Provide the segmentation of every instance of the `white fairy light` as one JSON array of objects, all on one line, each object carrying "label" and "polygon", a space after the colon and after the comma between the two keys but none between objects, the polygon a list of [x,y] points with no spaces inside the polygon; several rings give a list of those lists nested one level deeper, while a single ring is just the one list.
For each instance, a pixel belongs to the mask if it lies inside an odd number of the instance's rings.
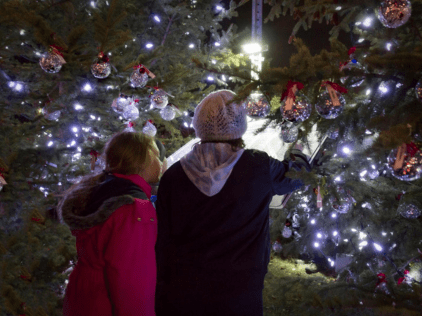
[{"label": "white fairy light", "polygon": [[309,222],[311,222],[311,224],[315,224],[317,222],[313,219]]},{"label": "white fairy light", "polygon": [[93,115],[90,115],[90,118],[94,120],[97,118]]},{"label": "white fairy light", "polygon": [[84,91],[88,92],[92,91],[92,88],[90,84],[88,83],[86,83],[83,88]]},{"label": "white fairy light", "polygon": [[78,128],[76,127],[72,127],[72,131],[75,133],[79,132],[78,131]]},{"label": "white fairy light", "polygon": [[191,43],[189,46],[189,48],[194,48],[194,44]]},{"label": "white fairy light", "polygon": [[352,232],[356,232],[357,230],[354,228],[351,229]]},{"label": "white fairy light", "polygon": [[322,238],[322,234],[320,233],[318,233],[317,236],[317,238]]},{"label": "white fairy light", "polygon": [[46,145],[49,147],[51,147],[53,145],[53,141],[51,141]]},{"label": "white fairy light", "polygon": [[371,17],[367,17],[363,22],[363,25],[366,27],[370,27],[372,23],[372,19],[373,20]]},{"label": "white fairy light", "polygon": [[359,247],[364,247],[368,245],[368,242],[366,241],[361,241],[363,242],[359,243]]},{"label": "white fairy light", "polygon": [[219,11],[223,10],[223,7],[221,5],[217,5],[216,8],[217,11]]},{"label": "white fairy light", "polygon": [[383,249],[379,244],[375,243],[373,244],[375,249],[378,251],[382,251]]},{"label": "white fairy light", "polygon": [[75,139],[74,141],[73,139],[70,144],[67,146],[74,146],[76,143]]},{"label": "white fairy light", "polygon": [[382,82],[379,87],[379,89],[381,92],[381,94],[384,94],[388,92],[388,89],[385,83],[383,82]]},{"label": "white fairy light", "polygon": [[342,149],[343,153],[348,154],[351,152],[350,148],[349,148],[346,146],[345,145]]},{"label": "white fairy light", "polygon": [[367,170],[363,170],[360,174],[361,177],[363,177],[367,174]]},{"label": "white fairy light", "polygon": [[382,232],[382,235],[385,236],[388,234],[386,232]]},{"label": "white fairy light", "polygon": [[225,81],[226,81],[226,79],[225,75],[222,75],[222,80]]},{"label": "white fairy light", "polygon": [[333,236],[337,236],[338,234],[338,232],[337,231],[333,231]]},{"label": "white fairy light", "polygon": [[335,178],[334,181],[338,181],[337,182],[341,181],[341,177],[339,176]]},{"label": "white fairy light", "polygon": [[336,218],[337,217],[336,213],[332,213],[331,216],[332,218]]},{"label": "white fairy light", "polygon": [[189,114],[187,113],[189,112],[185,111],[182,113],[186,116]]},{"label": "white fairy light", "polygon": [[336,11],[340,11],[342,8],[343,7],[339,6],[335,8]]},{"label": "white fairy light", "polygon": [[208,76],[207,79],[208,81],[212,81],[215,79],[211,76]]},{"label": "white fairy light", "polygon": [[366,91],[366,95],[372,94],[371,93],[371,89],[367,89]]},{"label": "white fairy light", "polygon": [[215,42],[214,44],[217,48],[218,46],[219,48],[220,44],[219,42]]},{"label": "white fairy light", "polygon": [[147,43],[146,45],[146,49],[147,48],[149,49],[153,47],[153,44],[151,43]]},{"label": "white fairy light", "polygon": [[90,4],[94,9],[95,7],[95,2],[93,1],[91,1]]},{"label": "white fairy light", "polygon": [[186,31],[185,35],[189,35],[191,33],[187,32]]},{"label": "white fairy light", "polygon": [[156,15],[155,14],[154,19],[156,22],[161,22],[160,18]]},{"label": "white fairy light", "polygon": [[386,48],[389,52],[391,50],[392,44],[388,42],[387,44],[386,42]]},{"label": "white fairy light", "polygon": [[344,242],[348,242],[348,239],[344,239]]},{"label": "white fairy light", "polygon": [[187,122],[184,122],[184,126],[186,127],[190,127],[189,126]]},{"label": "white fairy light", "polygon": [[9,81],[8,84],[9,87],[12,88],[15,86],[15,82],[11,81]]},{"label": "white fairy light", "polygon": [[25,30],[23,29],[20,30],[20,35],[25,35]]},{"label": "white fairy light", "polygon": [[212,61],[212,64],[216,64],[217,62],[214,58]]},{"label": "white fairy light", "polygon": [[314,245],[315,248],[317,248],[321,245],[317,242],[315,242]]},{"label": "white fairy light", "polygon": [[78,103],[74,105],[75,110],[82,110],[84,107]]},{"label": "white fairy light", "polygon": [[15,87],[16,92],[17,91],[21,91],[23,89],[23,85],[19,83],[17,83]]},{"label": "white fairy light", "polygon": [[366,39],[362,38],[361,38],[357,41],[360,43],[361,43]]},{"label": "white fairy light", "polygon": [[359,232],[359,239],[364,239],[368,236],[364,233],[362,232]]}]

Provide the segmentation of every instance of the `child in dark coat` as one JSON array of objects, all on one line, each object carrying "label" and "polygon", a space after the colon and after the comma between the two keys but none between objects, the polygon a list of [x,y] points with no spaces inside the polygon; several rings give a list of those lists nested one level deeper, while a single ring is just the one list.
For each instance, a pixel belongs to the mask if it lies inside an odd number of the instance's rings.
[{"label": "child in dark coat", "polygon": [[196,108],[193,121],[196,136],[201,139],[201,143],[195,146],[192,151],[168,169],[161,179],[157,201],[158,235],[156,247],[157,259],[157,271],[156,312],[157,316],[179,315],[258,316],[263,314],[262,291],[270,253],[269,220],[269,205],[273,196],[286,194],[302,186],[302,181],[286,178],[285,173],[292,167],[301,168],[297,163],[276,160],[268,156],[265,152],[244,149],[244,144],[241,138],[247,128],[245,107],[231,102],[235,94],[227,89],[209,94]]}]

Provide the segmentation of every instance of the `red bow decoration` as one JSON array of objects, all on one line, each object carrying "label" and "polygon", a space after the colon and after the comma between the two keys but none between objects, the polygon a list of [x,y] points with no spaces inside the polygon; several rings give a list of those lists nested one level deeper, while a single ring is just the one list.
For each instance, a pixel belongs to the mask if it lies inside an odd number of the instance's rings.
[{"label": "red bow decoration", "polygon": [[344,66],[345,66],[351,61],[350,56],[352,54],[356,51],[356,47],[352,47],[348,50],[349,60],[342,63],[340,63],[339,70],[340,68],[340,72]]},{"label": "red bow decoration", "polygon": [[130,128],[134,126],[134,123],[133,122],[129,122],[128,124],[128,128],[129,126]]},{"label": "red bow decoration", "polygon": [[140,64],[135,66],[134,65],[133,69],[139,69],[139,73],[147,73],[149,76],[150,72],[144,65]]},{"label": "red bow decoration", "polygon": [[347,93],[348,91],[347,89],[343,87],[338,84],[334,83],[330,81],[326,81],[322,83],[322,86],[326,86],[324,85],[328,84],[335,90],[341,93]]},{"label": "red bow decoration", "polygon": [[[399,285],[405,280],[405,276],[404,277],[400,277],[398,280],[397,284]],[[410,271],[406,270],[404,271],[404,275],[407,275],[409,272]]]},{"label": "red bow decoration", "polygon": [[295,94],[293,91],[293,87],[296,85],[297,90],[300,90],[304,88],[304,86],[302,83],[289,80],[286,86],[286,91],[285,89],[281,97],[281,101],[283,101],[286,97],[291,98],[293,98],[293,101],[295,101]]},{"label": "red bow decoration", "polygon": [[406,144],[406,148],[408,153],[409,153],[411,157],[414,157],[417,152],[418,152],[419,148],[412,142],[410,144]]},{"label": "red bow decoration", "polygon": [[90,155],[96,158],[97,160],[99,153],[98,152],[92,149],[90,152]]},{"label": "red bow decoration", "polygon": [[378,280],[376,284],[376,286],[377,286],[382,283],[387,283],[386,279],[386,275],[383,273],[379,273],[378,275],[377,273]]},{"label": "red bow decoration", "polygon": [[101,51],[98,55],[99,59],[104,62],[109,62],[109,57]]},{"label": "red bow decoration", "polygon": [[134,102],[137,103],[139,102],[139,99],[135,99]]},{"label": "red bow decoration", "polygon": [[151,122],[149,123],[154,124],[153,120],[149,120],[146,122]]}]

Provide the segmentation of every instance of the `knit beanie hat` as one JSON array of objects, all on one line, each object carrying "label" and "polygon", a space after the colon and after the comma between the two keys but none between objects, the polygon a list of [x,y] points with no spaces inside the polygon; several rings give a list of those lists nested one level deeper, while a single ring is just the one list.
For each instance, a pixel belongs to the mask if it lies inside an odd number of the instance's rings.
[{"label": "knit beanie hat", "polygon": [[195,110],[193,121],[193,126],[197,137],[204,141],[208,141],[231,140],[241,138],[246,131],[247,127],[246,110],[242,104],[241,105],[234,103],[227,104],[234,98],[235,93],[229,90],[221,90],[211,93],[201,101]]}]

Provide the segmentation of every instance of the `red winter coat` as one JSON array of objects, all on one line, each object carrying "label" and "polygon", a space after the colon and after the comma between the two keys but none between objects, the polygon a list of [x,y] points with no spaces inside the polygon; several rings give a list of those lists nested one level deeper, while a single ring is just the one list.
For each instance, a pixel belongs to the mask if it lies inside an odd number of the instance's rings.
[{"label": "red winter coat", "polygon": [[[64,301],[63,312],[64,316],[148,316],[155,315],[154,306],[156,279],[156,271],[155,246],[157,234],[157,221],[155,208],[150,201],[134,197],[143,195],[150,199],[151,195],[151,187],[145,180],[138,175],[126,176],[111,173],[95,192],[91,194],[85,210],[74,210],[72,199],[66,200],[61,210],[63,219],[70,227],[75,238],[78,256],[78,261],[69,278]],[[89,209],[98,205],[96,210]]]}]

